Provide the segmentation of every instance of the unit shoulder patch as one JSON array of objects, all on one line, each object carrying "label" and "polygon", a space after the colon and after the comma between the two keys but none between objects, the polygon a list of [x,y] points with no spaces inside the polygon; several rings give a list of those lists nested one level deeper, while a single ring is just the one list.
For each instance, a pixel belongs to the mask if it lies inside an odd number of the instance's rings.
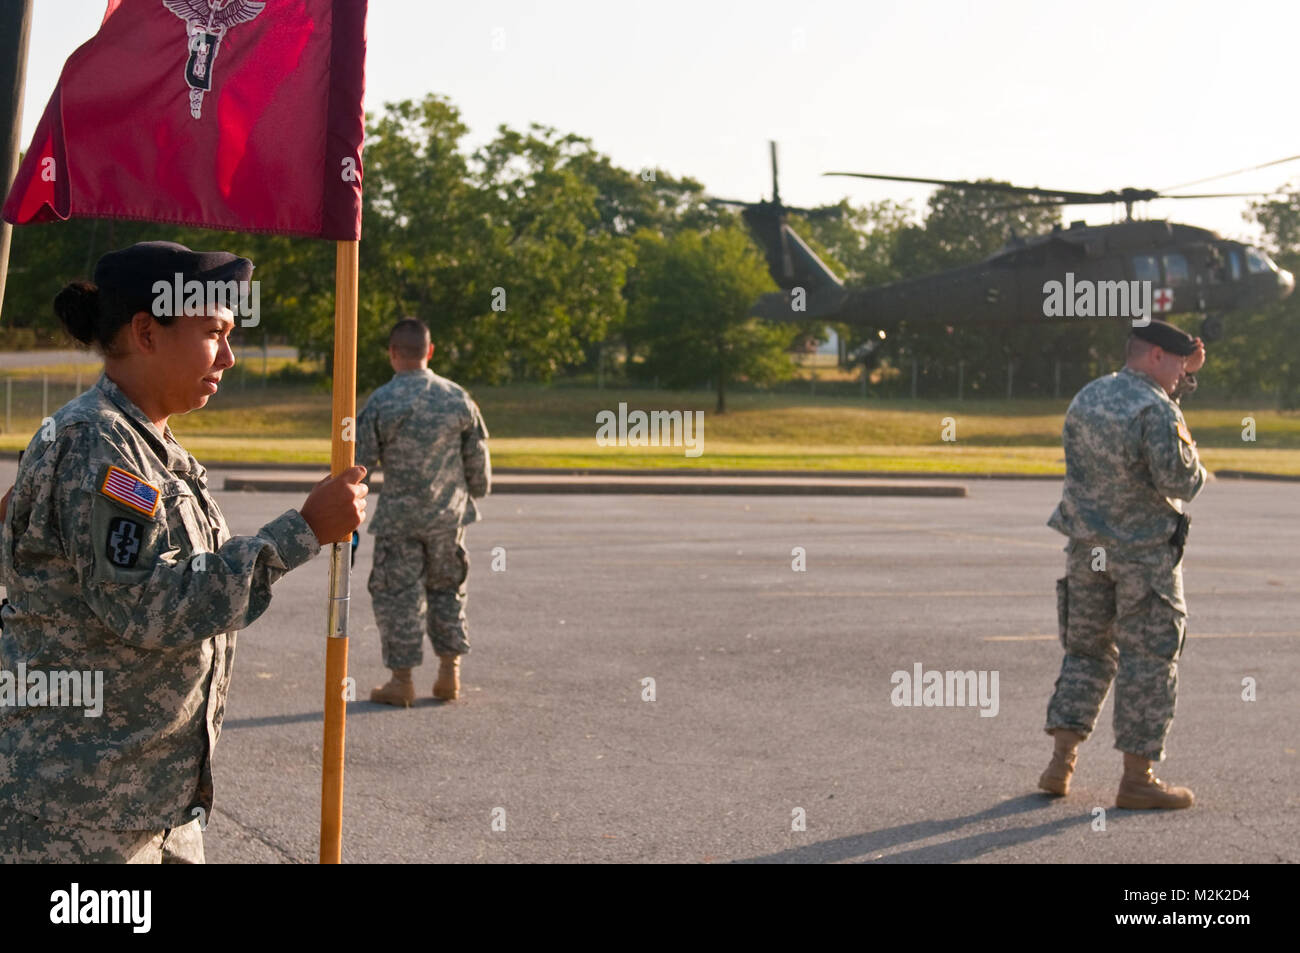
[{"label": "unit shoulder patch", "polygon": [[138,559],[144,534],[140,522],[126,518],[120,517],[111,520],[108,525],[105,547],[108,560],[114,565],[123,568],[133,568]]}]

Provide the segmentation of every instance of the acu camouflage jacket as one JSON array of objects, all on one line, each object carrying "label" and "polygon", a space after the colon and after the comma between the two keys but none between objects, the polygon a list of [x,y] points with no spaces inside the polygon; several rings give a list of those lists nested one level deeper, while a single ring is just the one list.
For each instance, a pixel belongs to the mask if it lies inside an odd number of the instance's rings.
[{"label": "acu camouflage jacket", "polygon": [[32,440],[23,457],[0,540],[0,576],[10,599],[0,640],[0,668],[9,673],[102,672],[102,713],[88,718],[86,708],[15,702],[0,695],[0,803],[49,821],[120,830],[177,827],[211,811],[213,799],[212,752],[221,731],[237,633],[266,610],[275,580],[320,552],[315,535],[297,511],[289,510],[252,536],[233,537],[207,489],[204,470],[167,429],[162,433],[105,374],[96,385],[60,409]]},{"label": "acu camouflage jacket", "polygon": [[369,532],[380,535],[422,535],[451,530],[479,519],[474,500],[490,492],[491,469],[486,427],[477,405],[462,387],[426,368],[399,372],[371,395],[357,422],[356,463],[371,469],[380,461],[385,477]]},{"label": "acu camouflage jacket", "polygon": [[1127,368],[1088,383],[1075,397],[1067,411],[1063,433],[1066,473],[1062,499],[1047,525],[1074,539],[1098,542],[1116,555],[1138,558],[1168,543],[1176,528],[1183,501],[1193,500],[1205,485],[1207,475],[1178,404],[1149,375]]}]

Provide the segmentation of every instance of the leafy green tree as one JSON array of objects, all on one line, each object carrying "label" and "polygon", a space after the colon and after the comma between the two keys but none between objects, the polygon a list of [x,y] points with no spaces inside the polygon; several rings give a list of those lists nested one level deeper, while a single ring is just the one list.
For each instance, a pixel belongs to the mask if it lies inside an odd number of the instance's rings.
[{"label": "leafy green tree", "polygon": [[909,225],[913,212],[908,206],[887,200],[856,207],[843,199],[831,213],[807,217],[790,215],[790,223],[795,229],[841,278],[854,285],[876,285],[896,280],[902,276],[894,259],[898,233]]},{"label": "leafy green tree", "polygon": [[141,241],[158,239],[173,240],[182,232],[191,233],[195,231],[178,229],[172,226],[154,226],[144,223],[86,219],[75,219],[71,221],[15,227],[13,233],[3,320],[6,329],[30,329],[41,343],[69,343],[52,309],[53,298],[69,281],[90,279],[97,259],[107,251]]},{"label": "leafy green tree", "polygon": [[676,178],[661,169],[626,170],[614,165],[608,157],[588,149],[571,156],[569,166],[582,180],[596,189],[596,204],[600,218],[600,227],[609,234],[630,237],[644,228],[670,236],[680,230],[706,230],[730,220],[729,214],[710,205],[699,182],[688,177]]},{"label": "leafy green tree", "polygon": [[636,266],[629,279],[627,333],[630,351],[644,355],[643,374],[655,376],[671,387],[685,388],[709,379],[716,387],[716,413],[726,413],[726,386],[742,378],[763,384],[788,376],[792,366],[786,351],[794,331],[790,326],[765,322],[750,317],[750,306],[762,294],[774,289],[763,258],[743,229],[733,226],[702,232],[683,230],[669,238],[646,230],[638,234]]},{"label": "leafy green tree", "polygon": [[[1279,407],[1292,410],[1300,408],[1300,344],[1293,330],[1300,325],[1300,297],[1294,294],[1286,299],[1248,313],[1233,313],[1224,320],[1225,338],[1207,345],[1207,362],[1199,374],[1200,394],[1206,397],[1230,396],[1239,398],[1256,397],[1264,393],[1275,394]],[[1263,228],[1263,245],[1282,267],[1296,274],[1300,264],[1300,190],[1284,187],[1279,190],[1280,198],[1253,204],[1246,217]]]}]

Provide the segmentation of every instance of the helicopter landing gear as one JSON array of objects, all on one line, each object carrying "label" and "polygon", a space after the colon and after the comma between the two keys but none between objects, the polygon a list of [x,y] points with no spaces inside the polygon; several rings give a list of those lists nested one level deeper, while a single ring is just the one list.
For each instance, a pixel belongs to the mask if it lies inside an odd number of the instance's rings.
[{"label": "helicopter landing gear", "polygon": [[1222,318],[1218,315],[1206,315],[1203,319],[1200,328],[1200,337],[1207,343],[1211,343],[1222,338],[1224,332]]}]

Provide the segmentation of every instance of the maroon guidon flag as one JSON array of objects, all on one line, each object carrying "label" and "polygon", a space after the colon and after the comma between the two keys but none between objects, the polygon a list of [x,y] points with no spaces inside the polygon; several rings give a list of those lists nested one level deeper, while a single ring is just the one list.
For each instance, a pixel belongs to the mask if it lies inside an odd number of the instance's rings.
[{"label": "maroon guidon flag", "polygon": [[360,238],[366,0],[109,0],[99,32],[68,58],[3,208],[3,218],[17,225],[79,217],[103,217],[346,240]]}]

